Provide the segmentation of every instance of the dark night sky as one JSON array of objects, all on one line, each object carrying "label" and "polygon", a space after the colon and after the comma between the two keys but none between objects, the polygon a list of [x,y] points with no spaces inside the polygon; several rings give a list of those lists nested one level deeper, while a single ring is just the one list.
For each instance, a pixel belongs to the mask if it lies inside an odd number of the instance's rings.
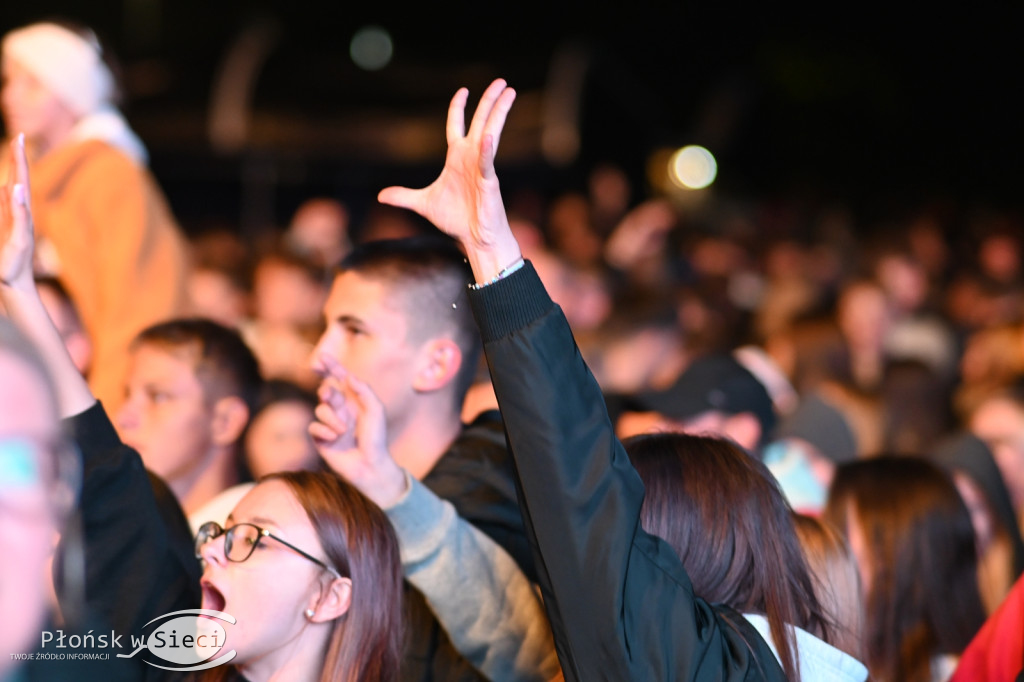
[{"label": "dark night sky", "polygon": [[[578,169],[607,158],[639,173],[654,147],[703,142],[718,155],[722,187],[755,196],[799,189],[859,203],[941,197],[1018,207],[1022,173],[1020,72],[1024,55],[1018,35],[1023,12],[1007,8],[944,16],[855,5],[824,8],[829,17],[749,11],[738,6],[689,7],[679,3],[632,3],[619,9],[548,12],[555,3],[520,2],[505,10],[489,5],[421,3],[413,7],[387,2],[358,7],[338,2],[329,9],[306,2],[277,3],[136,0],[79,2],[43,0],[32,5],[7,3],[0,10],[0,31],[49,15],[64,15],[96,26],[122,59],[135,90],[129,113],[154,150],[154,167],[165,184],[185,175],[182,148],[197,157],[210,156],[199,128],[163,137],[170,114],[201,121],[215,68],[237,31],[258,16],[276,26],[279,41],[260,78],[255,109],[301,123],[313,131],[360,117],[389,121],[412,115],[436,120],[440,136],[446,100],[458,85],[467,84],[477,93],[492,76],[503,75],[522,92],[540,91],[547,81],[553,55],[572,44],[589,57],[581,120],[582,148]],[[388,28],[395,42],[395,59],[381,72],[360,72],[347,57],[348,41],[356,29],[370,22]],[[366,176],[333,168],[345,166],[344,149],[332,148],[332,158],[318,160],[345,182]],[[268,155],[316,156],[315,133],[310,148],[266,151]],[[565,181],[572,171],[544,175]],[[179,144],[190,133],[192,145]]]}]

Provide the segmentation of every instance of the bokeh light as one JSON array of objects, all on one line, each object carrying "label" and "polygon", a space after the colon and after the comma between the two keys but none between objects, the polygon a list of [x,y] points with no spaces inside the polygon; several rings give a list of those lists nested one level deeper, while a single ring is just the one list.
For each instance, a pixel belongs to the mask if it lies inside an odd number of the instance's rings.
[{"label": "bokeh light", "polygon": [[681,188],[695,190],[707,187],[715,180],[717,173],[717,163],[713,155],[703,147],[695,145],[690,145],[680,149],[673,154],[669,162],[668,174],[672,182]]},{"label": "bokeh light", "polygon": [[389,33],[381,27],[375,26],[367,26],[357,31],[353,37],[350,46],[350,54],[354,63],[361,68],[368,71],[375,71],[383,68],[388,65],[393,55],[393,44]]}]

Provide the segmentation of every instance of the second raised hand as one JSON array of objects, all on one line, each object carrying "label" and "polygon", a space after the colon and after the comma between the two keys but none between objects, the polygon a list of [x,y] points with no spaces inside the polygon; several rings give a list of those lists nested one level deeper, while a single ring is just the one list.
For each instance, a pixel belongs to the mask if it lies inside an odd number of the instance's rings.
[{"label": "second raised hand", "polygon": [[464,88],[460,89],[451,100],[446,127],[448,147],[445,164],[438,178],[429,186],[419,190],[400,187],[389,187],[381,191],[378,198],[381,202],[413,210],[463,244],[478,283],[488,281],[521,257],[521,252],[509,226],[494,168],[494,159],[502,130],[516,94],[502,79],[496,79],[487,89],[481,98],[467,132],[465,128],[465,109],[469,92]]},{"label": "second raised hand", "polygon": [[394,460],[387,447],[386,420],[383,406],[370,387],[328,357],[323,357],[323,363],[327,374],[319,392],[321,400],[315,411],[317,420],[308,428],[319,453],[330,468],[353,484],[365,495],[381,507],[386,508],[399,500],[406,490],[406,474]]},{"label": "second raised hand", "polygon": [[35,292],[35,283],[32,268],[34,244],[28,165],[25,153],[24,135],[20,134],[10,143],[10,155],[13,177],[8,185],[2,188],[0,199],[0,284],[12,287],[23,292]]}]

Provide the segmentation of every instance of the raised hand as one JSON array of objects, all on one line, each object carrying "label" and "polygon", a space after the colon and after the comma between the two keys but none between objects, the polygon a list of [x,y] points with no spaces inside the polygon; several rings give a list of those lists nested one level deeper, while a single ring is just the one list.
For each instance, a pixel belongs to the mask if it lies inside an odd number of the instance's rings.
[{"label": "raised hand", "polygon": [[318,392],[320,402],[315,411],[316,420],[309,426],[309,432],[320,455],[331,469],[354,485],[365,495],[379,506],[386,508],[395,503],[406,490],[405,472],[397,465],[387,448],[386,424],[383,406],[367,384],[357,379],[331,358],[322,355],[319,364],[325,375]]},{"label": "raised hand", "polygon": [[515,92],[501,78],[491,83],[481,98],[467,133],[464,120],[468,91],[464,88],[457,91],[449,106],[446,130],[448,147],[445,164],[438,178],[428,187],[416,190],[402,187],[390,187],[381,191],[378,198],[381,202],[413,210],[462,243],[478,281],[487,281],[520,258],[521,253],[509,227],[494,166],[494,160],[500,137],[508,113],[515,98]]},{"label": "raised hand", "polygon": [[34,290],[35,286],[32,265],[34,246],[34,239],[30,197],[29,174],[23,135],[19,135],[10,145],[11,166],[14,170],[14,176],[0,193],[0,273],[0,280],[4,285],[24,291]]},{"label": "raised hand", "polygon": [[665,252],[666,240],[678,218],[670,203],[662,198],[645,202],[627,213],[610,236],[604,250],[605,260],[613,266],[622,269],[629,269],[643,264],[645,260],[661,255]]}]

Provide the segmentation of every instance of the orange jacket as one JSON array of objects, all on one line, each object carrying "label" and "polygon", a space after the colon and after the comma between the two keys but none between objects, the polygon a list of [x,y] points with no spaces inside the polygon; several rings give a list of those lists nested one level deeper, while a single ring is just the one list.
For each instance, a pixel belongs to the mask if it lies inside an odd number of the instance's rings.
[{"label": "orange jacket", "polygon": [[184,312],[188,261],[186,241],[152,175],[115,148],[97,140],[61,145],[30,166],[33,209],[38,243],[49,242],[58,260],[58,275],[74,301],[95,349],[88,381],[94,393],[113,415],[122,400],[128,363],[128,348],[135,335],[146,327]]}]

